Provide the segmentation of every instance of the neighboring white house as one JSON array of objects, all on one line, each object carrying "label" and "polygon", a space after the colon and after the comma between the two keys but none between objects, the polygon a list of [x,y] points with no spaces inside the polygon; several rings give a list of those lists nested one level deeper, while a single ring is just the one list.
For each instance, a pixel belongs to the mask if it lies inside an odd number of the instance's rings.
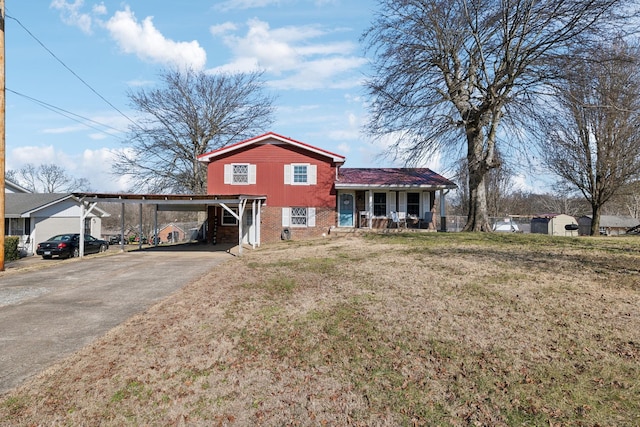
[{"label": "neighboring white house", "polygon": [[[631,229],[640,225],[640,220],[625,216],[601,215],[599,226],[599,231],[601,235],[617,235],[626,234],[627,230]],[[578,221],[581,235],[589,235],[590,233],[592,219],[592,215],[586,215],[579,218]]]},{"label": "neighboring white house", "polygon": [[[80,229],[80,218],[82,210],[82,201],[70,194],[46,193],[31,193],[19,186],[5,180],[5,236],[20,236],[19,247],[22,255],[33,255],[36,244],[57,234],[66,233],[78,233]],[[102,217],[109,216],[107,212],[95,207],[91,209],[85,209],[84,232],[98,237],[101,235]]]}]

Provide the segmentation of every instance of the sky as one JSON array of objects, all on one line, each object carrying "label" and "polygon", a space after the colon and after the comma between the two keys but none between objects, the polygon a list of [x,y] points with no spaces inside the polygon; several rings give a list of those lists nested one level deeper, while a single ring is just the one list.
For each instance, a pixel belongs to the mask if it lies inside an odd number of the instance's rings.
[{"label": "sky", "polygon": [[[56,164],[65,168],[72,177],[89,179],[94,192],[125,192],[131,187],[127,179],[111,175],[112,160],[117,152],[125,149],[128,126],[138,113],[130,107],[128,93],[157,86],[161,72],[169,68],[188,67],[207,72],[264,70],[268,93],[275,95],[275,123],[267,130],[346,156],[345,167],[384,167],[403,166],[379,156],[385,147],[383,142],[374,142],[361,131],[367,119],[366,99],[362,83],[371,70],[360,41],[364,30],[371,24],[377,2],[370,0],[232,0],[218,1],[196,0],[167,1],[163,0],[130,1],[54,0],[40,1],[6,0],[5,50],[6,66],[6,170],[18,170],[26,164]],[[423,165],[445,175],[437,158]]]}]

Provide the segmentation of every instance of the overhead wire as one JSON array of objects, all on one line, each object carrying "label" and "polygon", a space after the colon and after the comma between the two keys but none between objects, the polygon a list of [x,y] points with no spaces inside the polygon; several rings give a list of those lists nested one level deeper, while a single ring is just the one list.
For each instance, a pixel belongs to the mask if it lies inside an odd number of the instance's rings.
[{"label": "overhead wire", "polygon": [[[136,122],[114,105],[103,96],[95,89],[74,71],[39,39],[16,18],[5,13],[5,17],[14,21],[44,49],[66,69],[89,89],[108,105],[129,121],[136,127],[141,127]],[[55,110],[64,111],[69,114],[72,114],[78,117],[81,117],[57,107],[55,107],[42,101],[37,100],[34,98],[24,95],[14,91],[11,92],[24,97],[45,106],[54,108]],[[92,120],[82,117],[82,119],[98,123]],[[109,125],[100,124],[101,126],[110,127]]]},{"label": "overhead wire", "polygon": [[[5,90],[35,103],[47,109],[70,119],[100,132],[107,133],[113,137],[113,133],[109,133],[104,129],[112,130],[118,133],[125,133],[122,130],[80,115],[61,108],[16,91],[6,87]],[[89,123],[92,123],[98,126],[89,125]]]}]

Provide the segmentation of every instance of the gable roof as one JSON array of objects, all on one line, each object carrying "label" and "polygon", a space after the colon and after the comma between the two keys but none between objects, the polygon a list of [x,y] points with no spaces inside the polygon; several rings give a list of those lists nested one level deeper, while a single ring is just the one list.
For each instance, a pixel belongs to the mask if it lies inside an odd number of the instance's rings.
[{"label": "gable roof", "polygon": [[453,189],[458,188],[456,184],[440,175],[427,168],[341,168],[335,185],[336,189],[373,188],[418,188],[441,189]]},{"label": "gable roof", "polygon": [[[7,193],[5,196],[5,214],[7,218],[11,218],[30,217],[33,213],[45,208],[70,199],[79,204],[79,200],[71,194],[53,193]],[[108,216],[110,215],[106,212],[96,207],[93,209],[98,212],[100,216]]]},{"label": "gable roof", "polygon": [[202,162],[210,162],[215,158],[252,145],[273,143],[278,144],[287,144],[330,158],[333,162],[340,163],[345,163],[345,157],[311,145],[271,132],[230,145],[221,148],[198,156],[197,159]]},{"label": "gable roof", "polygon": [[31,193],[31,191],[21,186],[16,183],[5,178],[5,192],[8,193]]},{"label": "gable roof", "polygon": [[[600,220],[599,227],[625,228],[632,228],[636,226],[640,225],[640,220],[634,218],[629,216],[600,215]],[[581,218],[588,218],[590,223],[593,215],[585,215]]]}]

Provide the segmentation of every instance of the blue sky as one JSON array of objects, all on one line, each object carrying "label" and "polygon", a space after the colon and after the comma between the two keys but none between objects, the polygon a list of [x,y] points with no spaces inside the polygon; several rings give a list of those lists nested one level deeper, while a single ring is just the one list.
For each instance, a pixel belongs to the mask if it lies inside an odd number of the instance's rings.
[{"label": "blue sky", "polygon": [[[113,153],[123,149],[129,120],[137,116],[128,103],[127,91],[155,85],[161,71],[169,67],[186,66],[208,71],[264,69],[269,91],[276,96],[276,119],[271,131],[347,156],[346,167],[402,166],[379,158],[384,143],[373,144],[361,131],[367,115],[362,81],[369,69],[360,41],[361,34],[371,23],[377,2],[369,0],[235,0],[217,1],[195,0],[167,1],[163,0],[131,1],[54,0],[40,1],[6,0],[6,169],[18,169],[27,163],[40,164],[54,163],[65,167],[72,176],[89,178],[95,191],[112,192],[127,190],[128,182],[110,175]],[[424,165],[445,174],[436,158]]]}]

